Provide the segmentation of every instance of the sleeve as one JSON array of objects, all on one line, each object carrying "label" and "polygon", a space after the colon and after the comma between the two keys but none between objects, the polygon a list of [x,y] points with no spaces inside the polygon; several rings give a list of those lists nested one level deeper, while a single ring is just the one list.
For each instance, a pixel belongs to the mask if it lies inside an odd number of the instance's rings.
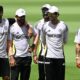
[{"label": "sleeve", "polygon": [[76,33],[74,41],[76,43],[80,43],[80,31],[79,29]]},{"label": "sleeve", "polygon": [[65,25],[65,29],[63,35],[63,42],[66,43],[67,43],[68,39],[68,27],[69,26]]},{"label": "sleeve", "polygon": [[45,23],[43,27],[42,26],[41,35],[41,39],[44,46],[46,43],[46,32]]},{"label": "sleeve", "polygon": [[37,33],[33,27],[33,33],[35,37],[37,34]]},{"label": "sleeve", "polygon": [[12,25],[9,30],[8,39],[8,40],[12,40],[13,36],[13,31],[15,30],[12,29]]},{"label": "sleeve", "polygon": [[[9,24],[9,23],[8,19],[5,19],[5,23],[6,27],[5,25],[6,29],[4,27],[4,31],[5,31],[8,33],[7,38],[8,41],[9,31],[9,27],[10,29]],[[8,31],[6,31],[6,30],[7,30]]]},{"label": "sleeve", "polygon": [[34,30],[35,34],[41,35],[40,34],[40,29],[39,31],[40,23],[39,22],[35,24],[37,25],[34,26]]}]

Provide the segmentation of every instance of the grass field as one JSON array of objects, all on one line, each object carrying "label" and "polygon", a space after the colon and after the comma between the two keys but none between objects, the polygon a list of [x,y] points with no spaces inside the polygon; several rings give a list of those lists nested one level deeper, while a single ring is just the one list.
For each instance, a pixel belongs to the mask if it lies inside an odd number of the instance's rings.
[{"label": "grass field", "polygon": [[[66,67],[66,71],[65,80],[80,80],[80,69],[76,68],[75,61],[75,50],[74,37],[76,32],[80,25],[80,0],[0,0],[0,4],[4,6],[4,17],[14,17],[15,15],[15,13],[16,9],[20,8],[24,8],[26,10],[27,14],[26,18],[33,26],[40,18],[41,20],[41,11],[40,9],[43,4],[48,3],[52,5],[55,5],[59,7],[60,11],[60,17],[59,17],[60,19],[65,21],[65,22],[69,27],[69,36],[68,43],[65,47],[65,51]],[[37,65],[33,63],[32,64],[32,69],[31,73],[30,80],[38,80],[38,74]]]}]

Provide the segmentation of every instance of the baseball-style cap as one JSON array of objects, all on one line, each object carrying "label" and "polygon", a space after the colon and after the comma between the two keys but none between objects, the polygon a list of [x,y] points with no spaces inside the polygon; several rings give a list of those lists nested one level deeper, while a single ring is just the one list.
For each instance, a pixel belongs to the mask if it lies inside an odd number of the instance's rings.
[{"label": "baseball-style cap", "polygon": [[47,11],[50,13],[55,13],[55,12],[59,13],[59,11],[58,7],[54,6],[53,6]]},{"label": "baseball-style cap", "polygon": [[17,12],[14,14],[20,17],[26,15],[26,13],[24,9],[21,8],[15,11]]},{"label": "baseball-style cap", "polygon": [[50,9],[51,5],[50,7],[50,4],[44,4],[41,9],[46,8]]}]

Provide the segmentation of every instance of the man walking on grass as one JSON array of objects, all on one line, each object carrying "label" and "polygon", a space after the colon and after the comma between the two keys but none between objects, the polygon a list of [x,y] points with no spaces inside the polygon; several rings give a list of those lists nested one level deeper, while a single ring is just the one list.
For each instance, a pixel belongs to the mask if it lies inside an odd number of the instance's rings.
[{"label": "man walking on grass", "polygon": [[[17,10],[15,15],[16,21],[10,28],[9,42],[8,47],[9,45],[9,61],[11,69],[11,80],[18,80],[19,74],[20,72],[20,80],[29,80],[31,69],[31,60],[32,62],[31,53],[27,50],[29,49],[29,45],[28,40],[31,34],[29,33],[28,32],[29,29],[32,29],[30,24],[27,24],[29,23],[25,20],[26,16],[26,13],[24,9],[21,8]],[[15,54],[13,54],[13,40],[14,42],[15,50]]]}]

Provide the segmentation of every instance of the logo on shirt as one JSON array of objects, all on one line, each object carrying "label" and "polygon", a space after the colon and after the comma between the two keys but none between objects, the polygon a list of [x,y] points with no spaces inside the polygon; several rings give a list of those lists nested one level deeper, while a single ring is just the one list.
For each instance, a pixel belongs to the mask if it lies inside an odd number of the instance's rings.
[{"label": "logo on shirt", "polygon": [[25,38],[28,39],[28,36],[24,35],[26,34],[21,34],[18,32],[13,36],[17,39],[21,39]]},{"label": "logo on shirt", "polygon": [[15,33],[18,34],[19,34],[19,32]]},{"label": "logo on shirt", "polygon": [[50,30],[46,31],[48,32],[52,31]]},{"label": "logo on shirt", "polygon": [[62,31],[63,30],[59,29],[59,32],[62,33]]},{"label": "logo on shirt", "polygon": [[17,39],[20,39],[21,35],[20,37],[19,32],[18,32],[13,36]]}]

